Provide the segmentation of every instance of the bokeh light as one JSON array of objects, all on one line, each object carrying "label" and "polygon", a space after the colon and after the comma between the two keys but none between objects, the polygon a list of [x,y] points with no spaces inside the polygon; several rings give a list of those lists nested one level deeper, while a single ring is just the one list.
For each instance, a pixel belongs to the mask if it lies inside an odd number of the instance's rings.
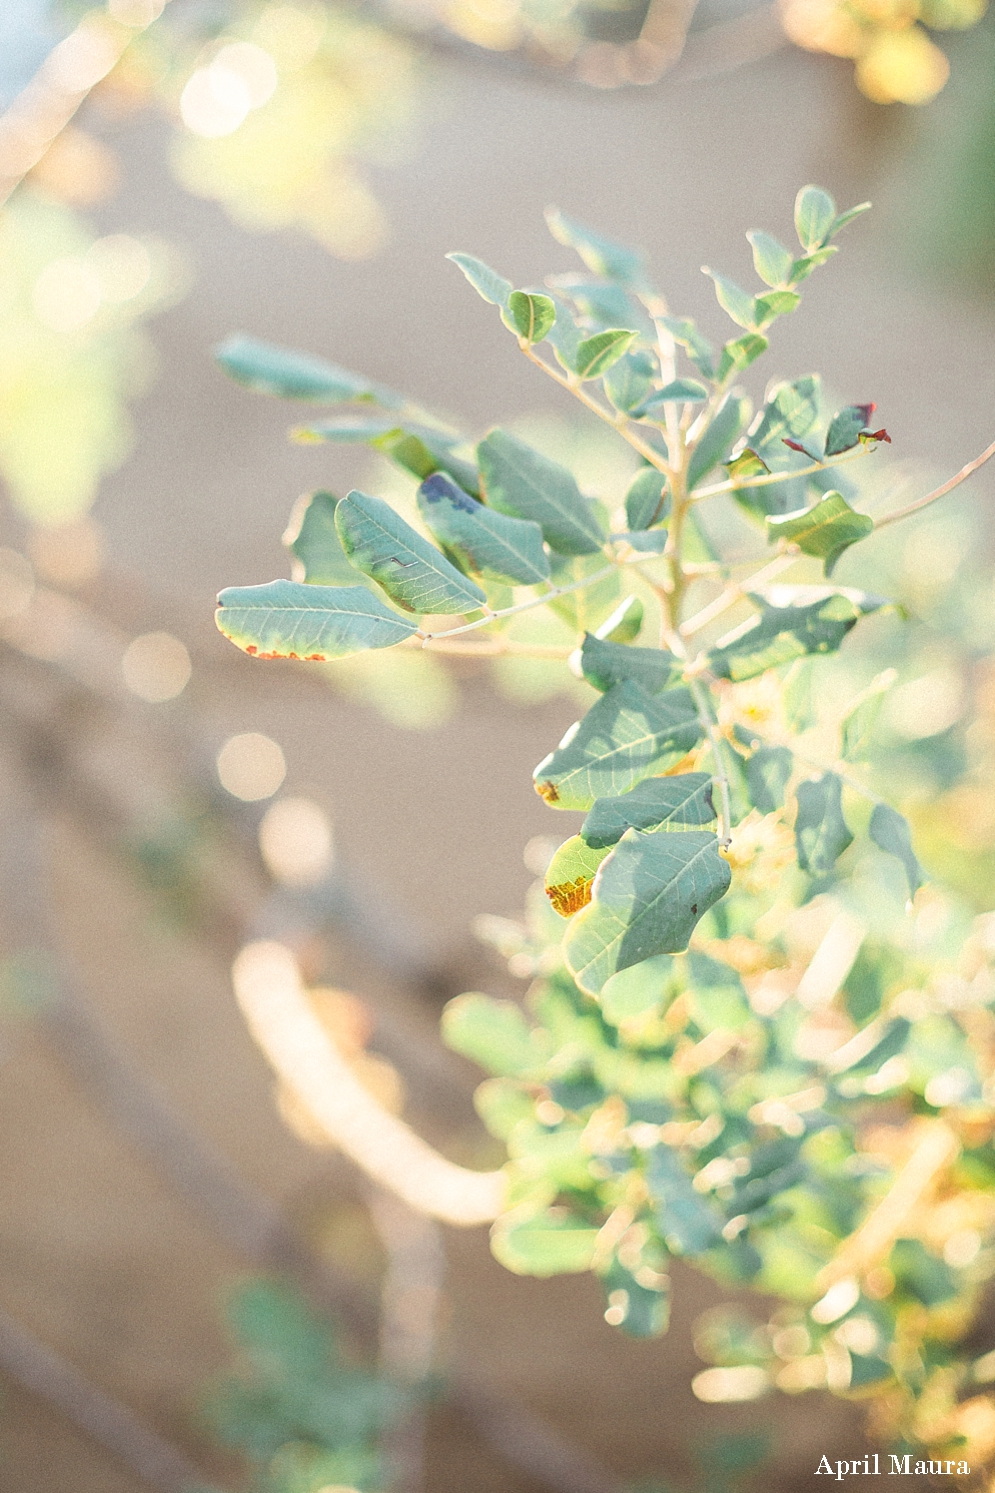
[{"label": "bokeh light", "polygon": [[287,797],[277,801],[266,812],[259,829],[260,850],[265,864],[274,879],[288,885],[301,886],[313,885],[320,881],[330,868],[333,857],[333,838],[330,820],[319,804],[305,797]]},{"label": "bokeh light", "polygon": [[278,791],[286,774],[286,762],[280,746],[269,737],[260,733],[251,732],[231,736],[219,752],[217,758],[217,773],[222,786],[235,797],[248,802],[257,801],[270,797]]},{"label": "bokeh light", "polygon": [[155,632],[136,637],[127,648],[122,659],[122,671],[127,687],[137,696],[151,703],[158,703],[175,698],[182,692],[189,680],[192,666],[187,649],[180,640],[165,632]]},{"label": "bokeh light", "polygon": [[104,537],[102,528],[90,515],[66,523],[33,527],[28,540],[28,552],[36,573],[42,580],[59,587],[74,588],[84,585],[98,574],[103,560],[104,548]]}]

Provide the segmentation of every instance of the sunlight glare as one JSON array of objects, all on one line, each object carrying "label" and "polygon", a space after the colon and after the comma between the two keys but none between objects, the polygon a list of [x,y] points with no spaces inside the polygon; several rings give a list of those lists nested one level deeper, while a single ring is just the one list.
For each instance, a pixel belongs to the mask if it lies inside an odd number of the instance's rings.
[{"label": "sunlight glare", "polygon": [[261,733],[251,732],[232,736],[221,749],[217,758],[217,769],[220,782],[230,794],[247,802],[258,801],[270,797],[278,791],[286,775],[286,765],[283,752],[276,742]]}]

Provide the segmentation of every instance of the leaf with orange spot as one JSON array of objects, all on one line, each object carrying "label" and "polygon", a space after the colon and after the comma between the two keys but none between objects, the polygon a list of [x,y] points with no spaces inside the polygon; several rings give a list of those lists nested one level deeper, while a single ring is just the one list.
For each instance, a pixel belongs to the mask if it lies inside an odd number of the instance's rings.
[{"label": "leaf with orange spot", "polygon": [[555,911],[563,918],[569,918],[591,900],[591,887],[597,871],[613,847],[593,848],[585,843],[577,834],[562,844],[553,857],[545,875],[545,890]]}]

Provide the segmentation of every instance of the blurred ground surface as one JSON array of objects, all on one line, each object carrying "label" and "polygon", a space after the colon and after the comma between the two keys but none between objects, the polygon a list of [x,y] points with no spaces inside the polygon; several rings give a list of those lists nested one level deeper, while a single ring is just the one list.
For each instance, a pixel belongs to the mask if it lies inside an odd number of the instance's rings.
[{"label": "blurred ground surface", "polygon": [[[875,399],[900,453],[946,469],[990,440],[990,385],[961,373],[990,368],[992,310],[937,295],[911,277],[900,202],[887,183],[919,123],[861,103],[844,68],[787,51],[727,76],[605,96],[450,63],[434,64],[433,101],[405,166],[378,170],[376,183],[394,224],[391,246],[371,263],[341,265],[304,240],[240,234],[216,207],[181,195],[164,168],[164,132],[147,122],[106,129],[127,160],[127,189],[98,215],[103,230],[152,231],[185,245],[197,275],[191,296],[156,324],[160,379],[137,413],[137,448],[98,502],[116,573],[129,578],[133,630],[172,626],[204,661],[191,686],[209,749],[233,731],[259,729],[279,739],[290,763],[287,787],[315,790],[333,807],[341,856],[413,925],[454,986],[500,978],[466,936],[475,912],[514,913],[529,881],[520,850],[530,836],[564,829],[531,792],[530,771],[573,717],[565,700],[529,710],[495,697],[482,678],[466,680],[458,719],[441,730],[407,734],[283,665],[253,666],[220,643],[211,620],[213,595],[223,584],[259,582],[287,572],[278,537],[297,492],[322,483],[342,489],[366,468],[365,456],[286,446],[282,433],[295,412],[232,388],[211,366],[209,346],[235,327],[324,353],[406,390],[476,431],[531,411],[568,412],[517,356],[510,338],[442,256],[450,248],[472,250],[521,283],[572,263],[547,237],[540,213],[550,201],[622,238],[644,241],[674,305],[718,326],[701,261],[746,274],[745,227],[762,225],[787,236],[794,190],[807,179],[826,183],[844,204],[880,195],[883,211],[848,233],[843,256],[812,283],[801,316],[778,325],[775,371],[794,376],[818,365],[844,399]],[[3,1306],[163,1431],[201,1456],[189,1415],[197,1384],[226,1361],[216,1308],[222,1287],[244,1265],[125,1143],[28,1022],[9,1037],[0,1078]],[[164,919],[111,856],[64,814],[56,823],[51,858],[61,932],[103,1022],[192,1124],[341,1259],[365,1254],[327,1221],[337,1195],[355,1209],[355,1187],[339,1164],[299,1144],[275,1115],[267,1075],[235,1012],[225,959]],[[823,1450],[834,1458],[863,1452],[857,1411],[818,1399],[707,1411],[691,1399],[688,1321],[711,1296],[700,1280],[679,1275],[675,1331],[662,1342],[632,1345],[604,1326],[590,1280],[518,1281],[491,1262],[481,1232],[451,1238],[451,1354],[534,1407],[625,1477],[687,1477],[686,1440],[736,1426],[771,1425],[779,1448],[769,1487],[806,1489]],[[12,1493],[140,1493],[140,1483],[38,1401],[8,1387],[0,1420],[0,1485]],[[435,1420],[426,1493],[533,1493],[453,1413]],[[464,1068],[465,1088],[414,1108],[424,1127],[462,1156],[482,1145],[469,1102],[472,1075]],[[344,943],[326,973],[377,1002],[383,976]],[[426,1028],[436,1018],[415,993],[395,986],[390,998]]]}]

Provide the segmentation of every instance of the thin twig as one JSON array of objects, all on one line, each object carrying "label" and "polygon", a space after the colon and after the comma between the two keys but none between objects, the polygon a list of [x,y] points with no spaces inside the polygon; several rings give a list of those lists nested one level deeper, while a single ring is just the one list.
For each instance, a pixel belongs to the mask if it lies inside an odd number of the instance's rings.
[{"label": "thin twig", "polygon": [[681,635],[687,637],[702,629],[736,602],[742,599],[756,586],[765,583],[793,565],[800,557],[797,548],[777,556],[746,580],[730,584],[719,596],[680,626]]},{"label": "thin twig", "polygon": [[862,447],[858,451],[842,456],[838,461],[815,461],[811,465],[781,472],[769,472],[755,477],[738,480],[733,478],[721,483],[695,491],[689,497],[690,502],[695,503],[712,496],[724,493],[771,485],[804,477],[822,471],[830,470],[866,456],[872,448]]},{"label": "thin twig", "polygon": [[647,461],[665,475],[672,475],[672,467],[659,452],[630,429],[628,418],[613,413],[591,397],[579,382],[560,373],[555,367],[539,356],[525,339],[519,339],[521,348],[527,358],[563,388],[572,394],[588,409],[608,424],[619,434]]},{"label": "thin twig", "polygon": [[875,521],[875,529],[879,529],[903,519],[925,508],[958,486],[995,455],[995,441],[980,456],[969,462],[954,476],[925,496]]},{"label": "thin twig", "polygon": [[560,587],[553,587],[545,593],[504,609],[489,611],[479,619],[439,633],[425,633],[420,630],[414,635],[426,643],[440,639],[448,638],[484,627],[499,619],[533,609],[561,596],[595,584],[611,575],[621,564],[630,563],[624,559],[618,559],[608,566],[582,579]]}]

